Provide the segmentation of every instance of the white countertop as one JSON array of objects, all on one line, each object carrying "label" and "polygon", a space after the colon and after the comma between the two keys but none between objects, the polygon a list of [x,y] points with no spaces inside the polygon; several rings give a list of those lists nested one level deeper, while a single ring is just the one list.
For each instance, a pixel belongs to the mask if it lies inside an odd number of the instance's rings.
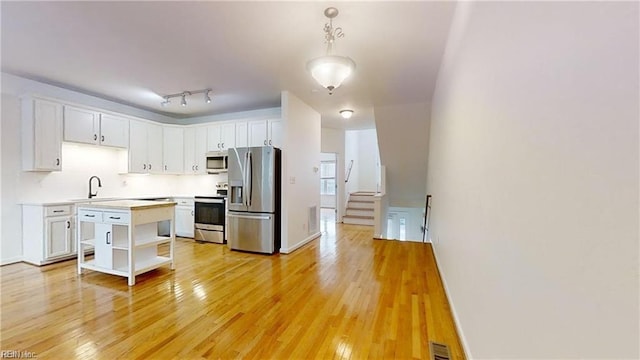
[{"label": "white countertop", "polygon": [[84,203],[78,204],[78,207],[87,208],[109,209],[124,210],[142,210],[155,208],[162,207],[168,207],[175,206],[177,202],[167,201],[160,201],[138,200],[114,200],[110,201],[101,201],[88,203]]}]

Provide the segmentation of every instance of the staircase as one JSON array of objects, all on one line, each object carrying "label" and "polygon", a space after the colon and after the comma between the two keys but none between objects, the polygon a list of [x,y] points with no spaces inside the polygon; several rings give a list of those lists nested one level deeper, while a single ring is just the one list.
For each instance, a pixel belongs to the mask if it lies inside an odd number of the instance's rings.
[{"label": "staircase", "polygon": [[348,224],[366,225],[373,226],[374,224],[374,202],[373,197],[376,193],[372,192],[356,192],[350,194],[346,209],[346,213],[343,217],[343,223]]}]

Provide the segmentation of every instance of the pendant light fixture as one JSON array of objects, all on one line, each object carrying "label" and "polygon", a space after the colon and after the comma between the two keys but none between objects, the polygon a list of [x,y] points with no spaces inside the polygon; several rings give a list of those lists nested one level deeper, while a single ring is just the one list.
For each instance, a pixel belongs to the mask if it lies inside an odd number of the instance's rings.
[{"label": "pendant light fixture", "polygon": [[335,89],[339,87],[345,79],[351,75],[355,68],[355,63],[351,58],[332,54],[333,50],[333,44],[337,38],[342,38],[344,34],[341,27],[333,28],[332,21],[339,13],[337,9],[333,7],[325,9],[324,14],[330,21],[324,25],[325,39],[327,46],[326,55],[312,60],[307,63],[307,69],[318,83],[328,90],[331,95]]}]

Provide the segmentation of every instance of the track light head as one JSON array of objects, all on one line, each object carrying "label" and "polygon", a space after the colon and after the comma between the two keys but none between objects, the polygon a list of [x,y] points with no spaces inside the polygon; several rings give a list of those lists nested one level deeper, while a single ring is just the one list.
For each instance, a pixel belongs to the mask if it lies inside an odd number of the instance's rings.
[{"label": "track light head", "polygon": [[208,89],[207,89],[204,94],[205,96],[205,102],[207,103],[211,103],[211,99],[209,95],[210,90]]},{"label": "track light head", "polygon": [[169,98],[165,97],[164,99],[165,100],[161,102],[161,106],[163,107],[167,107],[170,103],[170,102]]},{"label": "track light head", "polygon": [[182,94],[181,105],[182,107],[186,107],[187,105],[186,98],[186,94],[184,93]]}]

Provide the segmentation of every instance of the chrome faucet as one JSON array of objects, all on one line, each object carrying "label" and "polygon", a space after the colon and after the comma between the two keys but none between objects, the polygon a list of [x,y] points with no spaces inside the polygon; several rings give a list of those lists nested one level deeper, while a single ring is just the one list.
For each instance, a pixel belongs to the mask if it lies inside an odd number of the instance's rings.
[{"label": "chrome faucet", "polygon": [[89,199],[93,198],[93,197],[97,196],[97,189],[95,193],[93,193],[92,188],[92,181],[94,178],[98,180],[98,187],[102,187],[100,178],[97,176],[91,176],[89,180]]}]

